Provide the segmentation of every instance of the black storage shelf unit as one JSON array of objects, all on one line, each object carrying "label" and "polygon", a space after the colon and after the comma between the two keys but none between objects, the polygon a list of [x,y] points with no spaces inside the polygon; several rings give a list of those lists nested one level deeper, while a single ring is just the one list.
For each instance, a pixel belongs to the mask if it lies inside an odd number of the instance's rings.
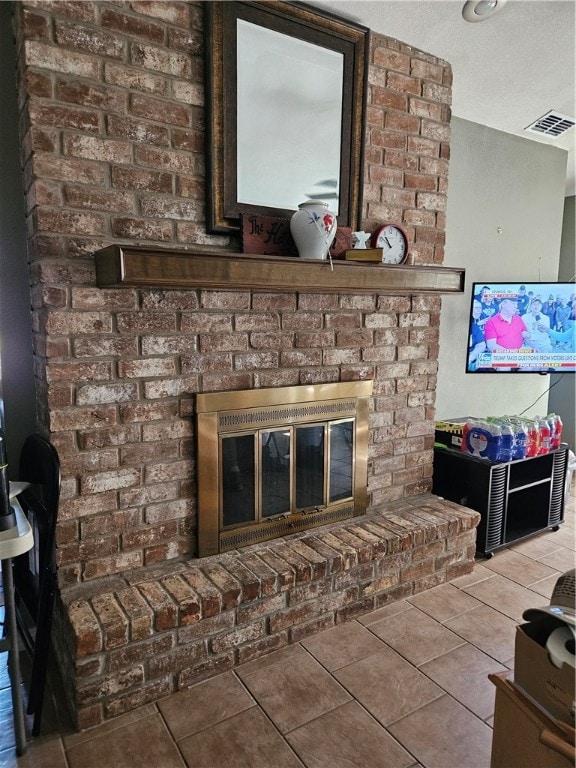
[{"label": "black storage shelf unit", "polygon": [[440,447],[434,448],[433,493],[478,511],[482,515],[477,531],[477,550],[480,555],[489,556],[498,549],[547,529],[557,530],[564,517],[564,495],[568,456],[568,445],[562,444],[559,448],[545,455],[502,463],[493,463],[453,449]]}]

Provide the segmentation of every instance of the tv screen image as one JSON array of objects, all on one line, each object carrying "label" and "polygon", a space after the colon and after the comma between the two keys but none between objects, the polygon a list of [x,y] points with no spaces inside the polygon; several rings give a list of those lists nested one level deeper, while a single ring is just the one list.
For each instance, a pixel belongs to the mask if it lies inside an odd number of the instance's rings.
[{"label": "tv screen image", "polygon": [[517,373],[576,372],[576,288],[574,282],[484,282],[474,282],[472,287],[466,367],[466,373]]}]

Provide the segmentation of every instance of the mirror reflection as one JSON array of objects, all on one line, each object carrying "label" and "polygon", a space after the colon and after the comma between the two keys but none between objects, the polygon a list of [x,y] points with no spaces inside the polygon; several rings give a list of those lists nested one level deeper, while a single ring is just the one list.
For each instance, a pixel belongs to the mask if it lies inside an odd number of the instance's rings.
[{"label": "mirror reflection", "polygon": [[344,58],[341,53],[258,26],[243,20],[237,21],[237,171],[238,203],[296,210],[298,205],[306,199],[320,199],[330,202],[330,209],[338,214],[340,172],[343,72]]}]

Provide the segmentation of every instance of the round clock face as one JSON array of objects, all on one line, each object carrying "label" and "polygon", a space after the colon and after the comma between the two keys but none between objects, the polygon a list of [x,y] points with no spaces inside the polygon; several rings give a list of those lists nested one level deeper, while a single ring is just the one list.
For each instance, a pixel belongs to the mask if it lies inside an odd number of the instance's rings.
[{"label": "round clock face", "polygon": [[382,262],[386,264],[401,264],[406,260],[408,253],[408,243],[407,238],[404,232],[399,226],[390,224],[380,227],[374,234],[372,240],[372,248],[383,248]]}]

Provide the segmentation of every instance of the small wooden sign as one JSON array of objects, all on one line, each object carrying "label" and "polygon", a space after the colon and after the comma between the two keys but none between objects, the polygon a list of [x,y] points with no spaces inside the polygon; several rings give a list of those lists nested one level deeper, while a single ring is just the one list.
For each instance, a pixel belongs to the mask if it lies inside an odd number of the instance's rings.
[{"label": "small wooden sign", "polygon": [[269,217],[248,213],[241,213],[241,242],[242,252],[257,255],[271,255],[297,257],[298,252],[290,232],[290,220],[276,217]]},{"label": "small wooden sign", "polygon": [[346,251],[352,247],[352,231],[350,227],[338,227],[334,241],[330,249],[331,254],[333,259],[345,259]]}]

